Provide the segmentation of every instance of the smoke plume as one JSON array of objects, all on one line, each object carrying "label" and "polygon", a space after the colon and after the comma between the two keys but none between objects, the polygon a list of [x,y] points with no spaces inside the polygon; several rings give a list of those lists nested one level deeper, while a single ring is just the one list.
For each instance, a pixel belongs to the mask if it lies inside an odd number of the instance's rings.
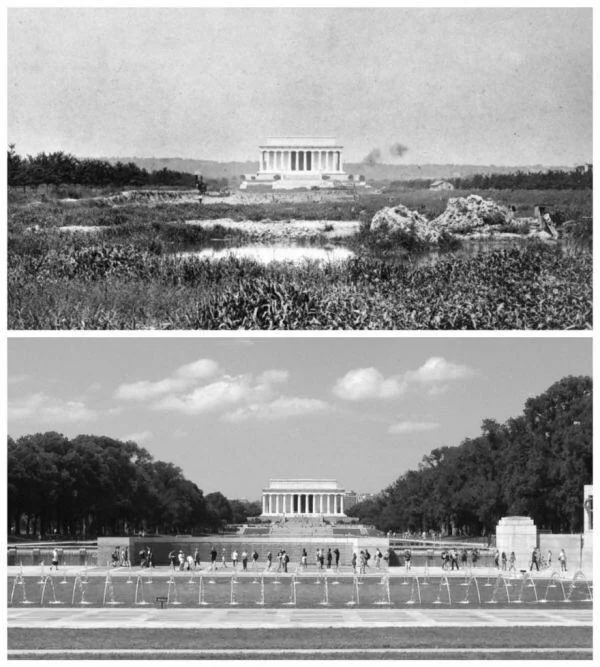
[{"label": "smoke plume", "polygon": [[381,157],[381,153],[379,149],[375,148],[376,149],[371,150],[367,156],[363,159],[362,163],[369,166],[375,166]]},{"label": "smoke plume", "polygon": [[390,148],[390,152],[392,156],[397,157],[403,157],[406,152],[408,151],[408,147],[400,143],[394,143]]}]

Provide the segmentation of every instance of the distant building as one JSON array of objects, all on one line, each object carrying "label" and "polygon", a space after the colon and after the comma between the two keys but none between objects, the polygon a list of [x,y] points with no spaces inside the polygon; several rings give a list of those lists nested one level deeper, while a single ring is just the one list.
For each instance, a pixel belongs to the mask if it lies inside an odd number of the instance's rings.
[{"label": "distant building", "polygon": [[[255,186],[268,186],[274,190],[333,188],[344,184],[351,185],[354,178],[343,171],[343,147],[339,145],[334,137],[279,137],[269,139],[259,147],[259,171],[254,174],[244,174],[240,189],[250,189]],[[364,185],[364,181],[357,181],[357,185]]]},{"label": "distant building", "polygon": [[430,184],[429,189],[432,190],[454,190],[454,185],[447,181],[443,180],[436,180]]}]

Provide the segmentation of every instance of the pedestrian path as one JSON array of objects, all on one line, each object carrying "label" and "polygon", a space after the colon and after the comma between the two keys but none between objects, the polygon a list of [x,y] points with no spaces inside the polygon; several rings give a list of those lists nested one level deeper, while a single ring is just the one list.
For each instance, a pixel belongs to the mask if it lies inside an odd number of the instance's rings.
[{"label": "pedestrian path", "polygon": [[593,625],[593,611],[589,609],[541,609],[537,607],[524,609],[505,608],[493,609],[332,609],[194,609],[188,608],[144,609],[90,608],[86,609],[64,608],[8,608],[7,621],[8,628],[170,628],[291,628],[340,627],[526,627],[572,626],[579,627]]}]

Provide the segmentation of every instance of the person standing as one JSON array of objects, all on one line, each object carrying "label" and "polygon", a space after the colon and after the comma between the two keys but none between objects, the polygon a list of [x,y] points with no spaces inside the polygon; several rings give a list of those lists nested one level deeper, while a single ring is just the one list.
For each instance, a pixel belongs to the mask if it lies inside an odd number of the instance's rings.
[{"label": "person standing", "polygon": [[564,549],[561,549],[558,558],[561,568],[561,572],[566,572],[567,570],[567,558],[566,553]]},{"label": "person standing", "polygon": [[353,552],[352,557],[352,567],[353,573],[356,573],[357,556],[356,552]]},{"label": "person standing", "polygon": [[302,569],[306,571],[307,569],[307,553],[305,548],[302,549],[301,559],[301,563]]},{"label": "person standing", "polygon": [[381,565],[381,560],[383,556],[381,550],[380,552],[380,547],[376,549],[375,559],[375,563],[376,569],[380,569]]},{"label": "person standing", "polygon": [[332,555],[331,548],[328,548],[327,555],[327,569],[331,569],[332,559],[333,556]]},{"label": "person standing", "polygon": [[340,553],[339,548],[336,547],[334,550],[335,564],[336,571],[337,570],[339,570],[339,565]]},{"label": "person standing", "polygon": [[224,546],[222,549],[222,565],[225,570],[227,568],[226,561],[226,550]]},{"label": "person standing", "polygon": [[405,551],[404,555],[405,563],[405,570],[407,571],[411,570],[411,563],[412,555],[411,551],[408,547]]},{"label": "person standing", "polygon": [[235,570],[237,566],[238,557],[238,554],[237,550],[234,549],[231,556],[232,561],[232,565]]},{"label": "person standing", "polygon": [[248,555],[246,551],[244,549],[241,556],[243,571],[247,571]]},{"label": "person standing", "polygon": [[58,551],[55,547],[52,552],[52,558],[50,570],[53,568],[57,571],[58,570],[58,566],[59,558]]},{"label": "person standing", "polygon": [[508,572],[512,572],[511,571],[516,573],[516,557],[514,552],[513,550],[510,554],[509,559],[509,567]]},{"label": "person standing", "polygon": [[258,567],[258,561],[259,555],[255,548],[252,554],[253,566],[253,570],[256,571],[257,571]]},{"label": "person standing", "polygon": [[550,550],[548,550],[547,555],[547,559],[546,564],[548,569],[552,568],[551,567],[552,559],[552,551]]},{"label": "person standing", "polygon": [[213,546],[211,546],[210,556],[211,566],[211,570],[216,570],[216,566],[217,552],[216,548]]},{"label": "person standing", "polygon": [[507,570],[507,556],[506,552],[502,551],[501,556],[502,570],[505,571]]},{"label": "person standing", "polygon": [[272,555],[271,551],[268,551],[266,556],[267,568],[266,568],[268,571],[271,570],[272,562]]},{"label": "person standing", "polygon": [[456,567],[457,572],[459,570],[458,559],[458,554],[456,550],[457,549],[452,549],[451,554],[451,568],[452,572]]}]

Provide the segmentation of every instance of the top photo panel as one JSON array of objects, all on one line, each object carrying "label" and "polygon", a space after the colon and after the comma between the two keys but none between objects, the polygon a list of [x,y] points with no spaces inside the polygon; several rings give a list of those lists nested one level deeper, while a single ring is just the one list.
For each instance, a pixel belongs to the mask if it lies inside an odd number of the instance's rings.
[{"label": "top photo panel", "polygon": [[593,29],[591,8],[309,9],[12,8],[8,10],[7,117],[7,325],[9,330],[239,330],[583,330],[592,328],[592,73]]}]

